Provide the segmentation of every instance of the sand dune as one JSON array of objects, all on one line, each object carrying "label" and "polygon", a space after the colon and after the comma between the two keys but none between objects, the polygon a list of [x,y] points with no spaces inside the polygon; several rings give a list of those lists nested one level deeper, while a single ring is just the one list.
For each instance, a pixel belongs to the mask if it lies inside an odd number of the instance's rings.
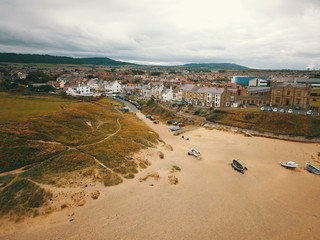
[{"label": "sand dune", "polygon": [[[190,140],[188,141],[169,132],[168,127],[161,124],[156,125],[139,114],[137,115],[155,130],[166,143],[172,145],[173,151],[161,143],[158,149],[145,151],[139,154],[153,164],[140,172],[135,178],[115,187],[107,188],[96,186],[90,190],[99,190],[101,194],[97,200],[90,201],[82,207],[64,210],[45,217],[40,217],[21,223],[12,223],[4,228],[0,234],[0,239],[148,239],[317,239],[320,222],[320,177],[312,174],[303,169],[306,161],[313,162],[318,159],[319,144],[311,144],[291,142],[255,137],[250,137],[223,131],[200,129],[183,134]],[[230,165],[232,159],[238,159],[246,164],[248,170],[244,175],[233,170]],[[290,161],[296,161],[300,166],[295,170],[289,170],[279,166],[279,161]],[[204,157],[200,160],[186,154],[194,146]],[[141,182],[137,179],[153,172],[159,173],[159,179],[150,177]],[[173,173],[179,183],[174,185],[169,183],[168,178]],[[169,169],[174,165],[179,166],[182,170],[172,173]],[[163,151],[164,159],[160,158],[156,151]]]}]

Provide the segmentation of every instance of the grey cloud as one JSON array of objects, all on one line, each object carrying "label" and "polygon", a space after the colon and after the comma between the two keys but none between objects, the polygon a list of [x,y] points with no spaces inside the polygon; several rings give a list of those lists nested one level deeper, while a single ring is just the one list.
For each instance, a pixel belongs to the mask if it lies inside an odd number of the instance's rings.
[{"label": "grey cloud", "polygon": [[27,5],[23,0],[1,0],[0,5],[0,51],[10,51],[35,53],[62,54],[73,56],[102,56],[139,61],[154,62],[195,62],[226,61],[260,67],[267,66],[303,68],[311,62],[319,62],[319,47],[320,33],[316,30],[320,23],[318,12],[320,8],[320,1],[314,0],[271,0],[263,2],[259,2],[252,0],[242,0],[240,5],[237,0],[227,0],[223,2],[215,0],[202,0],[196,1],[186,0],[183,5],[180,0],[139,0],[135,1],[123,0],[95,0],[91,1],[77,0],[64,1],[60,0],[29,0]]}]

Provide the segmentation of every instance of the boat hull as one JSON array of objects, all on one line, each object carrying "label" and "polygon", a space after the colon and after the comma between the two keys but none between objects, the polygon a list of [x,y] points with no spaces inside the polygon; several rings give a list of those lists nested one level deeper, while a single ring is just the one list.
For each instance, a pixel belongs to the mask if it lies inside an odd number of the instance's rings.
[{"label": "boat hull", "polygon": [[231,164],[232,167],[236,170],[241,173],[244,173],[245,167],[237,161],[235,160],[233,160],[233,162]]},{"label": "boat hull", "polygon": [[295,168],[299,165],[293,162],[289,163],[291,162],[280,162],[280,163],[283,167],[290,168],[294,169]]},{"label": "boat hull", "polygon": [[320,175],[320,170],[308,163],[306,163],[306,168],[308,171],[317,175]]}]

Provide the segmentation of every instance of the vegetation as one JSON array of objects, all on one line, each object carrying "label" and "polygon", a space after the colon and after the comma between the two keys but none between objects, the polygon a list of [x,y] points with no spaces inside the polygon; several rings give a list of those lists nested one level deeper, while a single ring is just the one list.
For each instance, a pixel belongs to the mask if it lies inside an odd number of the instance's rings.
[{"label": "vegetation", "polygon": [[70,57],[54,56],[47,55],[31,54],[26,54],[4,53],[0,53],[0,62],[21,63],[39,63],[62,64],[81,64],[104,65],[112,66],[131,65],[137,65],[135,64],[112,60],[112,59],[104,57],[98,58],[74,58]]},{"label": "vegetation", "polygon": [[[155,146],[158,141],[158,135],[136,118],[135,114],[124,114],[116,110],[112,105],[119,103],[106,99],[102,99],[95,102],[75,102],[71,101],[69,107],[56,111],[48,112],[42,116],[38,111],[35,117],[27,118],[29,115],[26,110],[23,120],[11,116],[15,121],[3,121],[0,125],[0,173],[24,167],[21,174],[15,175],[8,175],[0,177],[0,184],[1,194],[0,205],[5,205],[0,214],[17,213],[21,211],[21,215],[31,213],[33,208],[37,208],[45,204],[49,194],[35,183],[54,185],[58,187],[71,186],[80,186],[85,182],[100,182],[107,186],[112,186],[121,183],[124,178],[133,178],[138,171],[139,163],[132,158],[133,154],[141,149]],[[49,106],[65,101],[62,99],[39,99],[34,102],[43,101]],[[14,103],[25,102],[25,98],[8,95],[3,95],[8,98],[12,97]],[[30,197],[26,196],[26,192],[20,189],[28,189]],[[12,107],[12,115],[16,114]],[[37,201],[33,202],[36,197]]]},{"label": "vegetation", "polygon": [[181,168],[178,166],[175,165],[171,167],[173,168],[173,169],[177,171],[181,171]]},{"label": "vegetation", "polygon": [[54,112],[61,111],[79,102],[79,100],[72,100],[62,99],[57,97],[41,96],[25,96],[8,94],[0,93],[0,123],[11,121],[15,121],[37,116]]},{"label": "vegetation", "polygon": [[254,111],[247,111],[228,110],[224,111],[215,111],[207,115],[206,119],[209,121],[237,127],[259,131],[264,132],[269,132],[277,134],[297,135],[304,136],[312,137],[316,137],[320,136],[320,118],[315,116],[308,116],[295,114],[273,113]]},{"label": "vegetation", "polygon": [[38,214],[38,209],[42,206],[46,204],[52,195],[51,193],[46,191],[40,187],[26,179],[18,179],[12,183],[12,184],[0,191],[0,215],[15,214],[19,216],[29,215],[34,216]]}]

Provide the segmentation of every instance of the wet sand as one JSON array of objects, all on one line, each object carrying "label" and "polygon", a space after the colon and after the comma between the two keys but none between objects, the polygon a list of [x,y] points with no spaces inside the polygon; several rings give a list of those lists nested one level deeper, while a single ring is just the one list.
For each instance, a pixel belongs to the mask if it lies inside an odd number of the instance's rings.
[{"label": "wet sand", "polygon": [[[44,217],[39,217],[20,223],[11,223],[0,230],[0,239],[150,239],[317,239],[320,222],[320,177],[304,170],[305,162],[312,162],[319,167],[318,158],[319,144],[298,143],[257,137],[250,137],[223,131],[200,129],[183,134],[188,141],[172,134],[164,124],[157,125],[137,114],[141,118],[158,133],[165,142],[173,147],[173,152],[161,144],[158,149],[143,151],[140,156],[148,159],[152,165],[138,173],[134,179],[126,180],[118,186],[107,188],[100,186],[92,187],[92,190],[98,190],[102,193],[97,200],[90,201],[82,207],[60,211]],[[246,164],[248,170],[244,174],[234,171],[230,165],[232,159],[238,159]],[[173,165],[179,166],[182,170],[173,174],[180,180],[178,184],[172,186],[167,179],[171,174],[169,170]],[[300,166],[294,171],[280,166],[279,161],[290,161],[296,161]],[[149,178],[141,183],[137,180],[150,172],[159,172],[160,179]],[[196,148],[202,155],[201,161],[187,155],[187,151]],[[164,153],[164,159],[159,158],[158,150]],[[74,220],[70,222],[71,215]]]}]

